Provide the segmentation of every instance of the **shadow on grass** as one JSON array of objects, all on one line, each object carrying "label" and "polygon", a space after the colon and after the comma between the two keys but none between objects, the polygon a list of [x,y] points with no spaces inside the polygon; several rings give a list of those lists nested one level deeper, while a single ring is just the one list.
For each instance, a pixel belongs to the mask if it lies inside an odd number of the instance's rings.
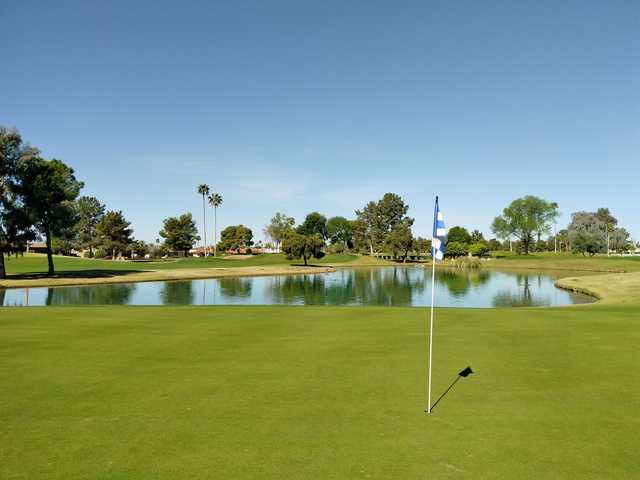
[{"label": "shadow on grass", "polygon": [[123,276],[136,273],[142,273],[146,270],[111,270],[98,269],[94,270],[69,270],[57,272],[52,276],[47,276],[47,274],[42,272],[32,272],[16,274],[11,274],[7,276],[7,280],[27,280],[48,279],[85,278],[111,278],[119,276]]},{"label": "shadow on grass", "polygon": [[309,264],[305,265],[304,263],[291,263],[290,266],[297,267],[317,268],[326,268],[332,265],[330,264]]}]

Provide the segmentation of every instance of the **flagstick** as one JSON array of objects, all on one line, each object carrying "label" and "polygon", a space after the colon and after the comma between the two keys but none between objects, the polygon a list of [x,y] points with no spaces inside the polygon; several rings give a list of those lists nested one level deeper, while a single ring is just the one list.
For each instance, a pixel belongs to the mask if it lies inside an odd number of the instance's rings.
[{"label": "flagstick", "polygon": [[432,365],[433,333],[434,310],[435,288],[435,256],[432,247],[432,278],[431,301],[430,321],[429,336],[429,356],[428,379],[428,406],[427,413],[431,413],[432,408],[431,405],[432,376]]}]

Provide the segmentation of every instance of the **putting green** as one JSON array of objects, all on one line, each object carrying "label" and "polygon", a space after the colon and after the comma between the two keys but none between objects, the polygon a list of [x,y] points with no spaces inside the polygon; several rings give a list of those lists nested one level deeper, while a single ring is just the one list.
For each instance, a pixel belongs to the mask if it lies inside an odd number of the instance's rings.
[{"label": "putting green", "polygon": [[434,393],[444,390],[460,369],[470,364],[476,373],[460,381],[430,416],[423,413],[426,369],[426,309],[319,307],[163,307],[0,308],[0,478],[102,479],[285,478],[423,478],[634,478],[638,476],[637,448],[640,441],[640,307],[605,305],[553,309],[437,310],[434,358]]}]

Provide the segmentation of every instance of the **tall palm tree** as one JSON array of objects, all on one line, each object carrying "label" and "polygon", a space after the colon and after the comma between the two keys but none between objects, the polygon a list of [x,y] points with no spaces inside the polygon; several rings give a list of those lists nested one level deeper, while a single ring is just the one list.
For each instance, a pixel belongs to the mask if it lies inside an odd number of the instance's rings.
[{"label": "tall palm tree", "polygon": [[218,193],[215,192],[208,197],[209,204],[214,208],[214,256],[217,256],[217,208],[221,205],[223,201],[222,196]]},{"label": "tall palm tree", "polygon": [[209,186],[205,184],[200,184],[197,189],[197,193],[202,196],[203,212],[204,234],[204,243],[205,253],[207,248],[207,243],[206,230],[207,232],[206,224],[206,220],[205,197],[209,194],[210,190]]}]

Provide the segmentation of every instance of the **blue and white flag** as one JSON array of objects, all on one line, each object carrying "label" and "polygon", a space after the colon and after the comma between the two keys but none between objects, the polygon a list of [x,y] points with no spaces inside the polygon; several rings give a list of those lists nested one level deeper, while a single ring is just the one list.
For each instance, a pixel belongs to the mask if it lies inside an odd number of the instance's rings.
[{"label": "blue and white flag", "polygon": [[438,198],[436,195],[435,204],[432,243],[432,259],[440,261],[444,259],[446,241],[447,233],[445,227],[443,214],[439,208]]}]

